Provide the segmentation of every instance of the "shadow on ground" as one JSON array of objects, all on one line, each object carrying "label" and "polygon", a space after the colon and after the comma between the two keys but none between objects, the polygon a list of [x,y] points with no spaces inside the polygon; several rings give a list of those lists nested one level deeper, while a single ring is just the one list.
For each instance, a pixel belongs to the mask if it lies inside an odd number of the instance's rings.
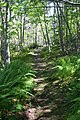
[{"label": "shadow on ground", "polygon": [[64,120],[66,110],[65,103],[66,102],[65,99],[65,91],[61,88],[60,84],[62,83],[57,79],[52,79],[50,76],[50,75],[55,74],[53,69],[54,65],[50,64],[47,63],[49,62],[45,62],[41,57],[39,53],[41,52],[37,50],[33,56],[34,61],[34,65],[33,66],[36,71],[36,76],[35,80],[37,84],[37,87],[34,89],[35,93],[35,99],[32,100],[32,103],[35,109],[36,109],[34,117],[36,118],[32,119],[28,119],[31,120]]}]

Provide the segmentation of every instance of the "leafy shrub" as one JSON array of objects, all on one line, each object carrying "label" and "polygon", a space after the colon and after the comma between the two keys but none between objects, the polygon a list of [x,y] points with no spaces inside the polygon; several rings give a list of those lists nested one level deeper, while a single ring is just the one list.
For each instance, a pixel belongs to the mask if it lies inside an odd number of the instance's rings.
[{"label": "leafy shrub", "polygon": [[67,91],[66,96],[68,103],[67,105],[68,109],[67,113],[66,120],[80,120],[80,59],[74,56],[70,57],[59,58],[56,63],[57,68],[57,72],[56,75],[58,78],[63,80],[63,84],[67,86]]},{"label": "leafy shrub", "polygon": [[79,65],[73,76],[73,79],[75,80],[71,81],[71,82],[68,86],[68,90],[66,96],[68,100],[69,106],[68,107],[68,111],[67,120],[80,120],[80,70],[79,72],[80,68],[80,65]]},{"label": "leafy shrub", "polygon": [[70,57],[66,56],[67,57],[58,58],[56,61],[56,65],[57,71],[56,76],[60,79],[65,80],[63,81],[67,80],[73,76],[75,72],[78,67],[77,62],[77,58],[73,56],[74,57]]}]

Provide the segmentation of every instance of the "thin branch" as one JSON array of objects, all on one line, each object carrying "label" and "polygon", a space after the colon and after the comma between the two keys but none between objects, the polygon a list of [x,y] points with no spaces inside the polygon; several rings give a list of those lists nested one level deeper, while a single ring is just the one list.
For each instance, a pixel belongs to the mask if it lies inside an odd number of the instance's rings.
[{"label": "thin branch", "polygon": [[70,2],[72,1],[66,0],[54,0],[56,1],[50,0],[53,2],[63,2],[70,5],[80,7],[80,3]]},{"label": "thin branch", "polygon": [[77,3],[71,2],[68,0],[62,0],[62,1],[71,5],[80,6],[80,3]]}]

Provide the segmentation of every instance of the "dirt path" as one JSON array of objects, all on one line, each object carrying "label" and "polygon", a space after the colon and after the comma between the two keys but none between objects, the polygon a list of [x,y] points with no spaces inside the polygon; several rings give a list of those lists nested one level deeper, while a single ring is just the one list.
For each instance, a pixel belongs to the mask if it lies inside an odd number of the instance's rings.
[{"label": "dirt path", "polygon": [[34,89],[35,93],[35,98],[36,99],[32,100],[33,107],[32,107],[28,110],[29,114],[29,120],[64,120],[65,106],[64,107],[65,103],[64,98],[64,94],[61,88],[60,89],[59,80],[52,80],[49,76],[48,78],[49,73],[53,70],[51,70],[53,66],[48,64],[49,63],[44,62],[42,58],[41,59],[39,50],[36,50],[34,56],[33,55],[34,61],[34,68],[36,71],[36,78],[35,80],[37,84],[37,87]]}]

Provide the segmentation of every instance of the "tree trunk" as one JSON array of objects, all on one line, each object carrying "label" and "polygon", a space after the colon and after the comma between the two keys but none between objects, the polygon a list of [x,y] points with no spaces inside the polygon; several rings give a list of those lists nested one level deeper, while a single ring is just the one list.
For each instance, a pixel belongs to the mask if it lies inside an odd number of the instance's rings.
[{"label": "tree trunk", "polygon": [[0,8],[0,14],[1,22],[0,20],[1,24],[0,27],[1,25],[0,38],[0,62],[2,65],[2,56],[4,52],[3,51],[4,38],[4,22],[3,11],[1,7]]},{"label": "tree trunk", "polygon": [[25,16],[23,16],[22,28],[22,40],[24,44],[24,36],[25,24]]},{"label": "tree trunk", "polygon": [[45,11],[44,12],[44,20],[45,24],[44,22],[45,26],[46,36],[48,45],[48,49],[50,53],[50,42],[48,32],[47,24],[46,20]]},{"label": "tree trunk", "polygon": [[4,63],[5,65],[10,63],[10,54],[9,47],[8,34],[8,6],[9,8],[8,0],[5,0],[6,4],[6,11],[5,24],[5,37],[4,48],[5,46],[4,53]]},{"label": "tree trunk", "polygon": [[20,29],[20,34],[19,45],[21,51],[22,49],[22,41],[23,37],[22,34],[23,36],[22,31],[22,15],[21,13],[20,20],[20,24],[21,22]]},{"label": "tree trunk", "polygon": [[43,37],[43,46],[45,43],[47,47],[47,44],[46,37],[44,32],[42,23],[40,17],[39,13],[38,16],[39,20],[42,33]]},{"label": "tree trunk", "polygon": [[59,32],[60,40],[60,44],[62,52],[64,52],[64,51],[63,38],[62,25],[62,21],[61,16],[62,18],[61,13],[59,15],[59,11],[57,6],[58,19],[59,27]]},{"label": "tree trunk", "polygon": [[34,35],[35,39],[34,40],[36,41],[34,41],[36,45],[37,43],[37,23],[35,26],[35,35],[34,33],[35,37]]},{"label": "tree trunk", "polygon": [[70,35],[69,40],[70,38],[69,44],[70,42],[70,51],[74,52],[73,51],[73,44],[71,43],[73,43],[71,29],[70,31],[70,27],[67,20],[66,19],[66,18],[60,6],[59,7],[59,3],[57,1],[57,5],[60,11],[60,12],[64,19],[66,24],[66,26],[68,29]]}]

